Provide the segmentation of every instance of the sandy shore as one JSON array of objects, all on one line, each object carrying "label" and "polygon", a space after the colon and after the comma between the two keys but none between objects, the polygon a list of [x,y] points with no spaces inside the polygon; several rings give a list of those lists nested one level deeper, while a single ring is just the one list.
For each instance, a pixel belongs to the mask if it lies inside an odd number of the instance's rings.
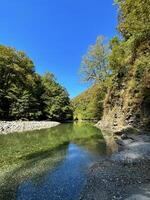
[{"label": "sandy shore", "polygon": [[54,127],[60,124],[59,122],[49,121],[0,121],[0,134],[5,134],[17,132],[29,131],[33,130],[37,130],[49,128]]},{"label": "sandy shore", "polygon": [[127,135],[117,140],[118,146],[119,151],[114,153],[107,158],[99,162],[94,164],[89,170],[88,175],[89,173],[89,178],[80,198],[80,200],[140,200],[150,200],[150,136],[147,132],[147,134]]}]

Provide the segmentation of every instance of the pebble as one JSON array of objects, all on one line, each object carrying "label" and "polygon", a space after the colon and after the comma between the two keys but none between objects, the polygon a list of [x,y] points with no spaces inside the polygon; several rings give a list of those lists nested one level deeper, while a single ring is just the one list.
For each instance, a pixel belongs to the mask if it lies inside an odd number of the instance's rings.
[{"label": "pebble", "polygon": [[59,122],[51,121],[0,121],[0,134],[5,134],[17,132],[29,131],[36,130],[44,129],[54,127],[60,124]]}]

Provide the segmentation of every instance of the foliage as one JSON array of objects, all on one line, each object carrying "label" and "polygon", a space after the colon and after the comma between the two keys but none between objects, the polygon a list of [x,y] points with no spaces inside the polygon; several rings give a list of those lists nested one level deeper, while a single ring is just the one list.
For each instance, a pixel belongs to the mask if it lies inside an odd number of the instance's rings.
[{"label": "foliage", "polygon": [[[124,119],[123,124],[131,123],[129,124],[134,126],[141,127],[147,126],[145,122],[150,122],[149,112],[150,114],[150,103],[149,99],[150,95],[150,78],[150,17],[150,3],[146,0],[143,1],[141,0],[134,1],[130,0],[119,0],[115,2],[118,4],[119,12],[119,22],[118,29],[122,35],[121,39],[116,37],[111,40],[110,45],[111,49],[111,53],[109,57],[109,67],[113,70],[112,84],[109,89],[109,92],[104,102],[104,107],[107,109],[104,109],[105,114],[111,111],[111,115],[122,115]],[[117,108],[121,110],[121,112],[117,113],[116,112]],[[114,109],[115,113],[112,113]]]},{"label": "foliage", "polygon": [[[105,117],[111,111],[113,116],[123,116],[125,124],[132,117],[131,121],[141,122],[146,116],[146,121],[150,122],[150,118],[148,118],[150,111],[149,107],[150,103],[149,98],[150,100],[150,4],[148,0],[115,0],[119,11],[119,18],[118,29],[121,35],[112,38],[108,45],[104,45],[104,40],[98,37],[96,44],[90,47],[88,53],[83,59],[82,70],[86,81],[92,80],[100,85],[103,84],[104,90],[106,95],[105,100],[101,103],[95,104],[95,108],[97,105],[97,114],[99,105],[102,109],[103,107],[104,113],[98,112]],[[93,108],[93,103],[95,95],[98,96],[101,94],[101,90],[100,90],[88,97],[89,101],[86,100],[87,92],[84,93],[75,100],[79,105],[75,104],[75,116],[78,114],[79,118],[86,117],[94,113]],[[112,116],[112,124],[117,120],[117,117],[114,120]],[[117,108],[120,113],[116,113]]]},{"label": "foliage", "polygon": [[74,110],[74,119],[79,119],[79,120],[83,119],[92,120],[98,120],[101,118],[103,110],[103,100],[105,95],[105,91],[104,90],[99,84],[94,84],[93,86],[86,91],[81,94],[72,100],[72,102]]},{"label": "foliage", "polygon": [[133,36],[137,38],[143,35],[147,36],[150,35],[150,5],[149,0],[138,0],[134,1],[130,0],[116,0],[117,5],[118,3],[119,9],[119,22],[118,29],[125,39],[128,39]]},{"label": "foliage", "polygon": [[99,36],[96,41],[96,43],[95,45],[91,45],[88,50],[87,55],[84,56],[83,59],[81,66],[81,72],[82,72],[84,76],[84,80],[87,81],[92,81],[96,82],[103,81],[105,80],[109,72],[107,67],[108,67],[107,59],[108,53],[108,49],[106,45],[104,43],[104,38],[101,36]]},{"label": "foliage", "polygon": [[48,74],[42,77],[36,73],[35,73],[34,69],[34,65],[31,59],[30,59],[22,52],[9,47],[7,47],[0,45],[0,78],[1,76],[0,83],[0,119],[6,120],[15,119],[27,119],[32,120],[43,119],[47,119],[64,120],[72,118],[72,112],[71,108],[68,94],[65,89],[60,86],[56,81],[52,75]]},{"label": "foliage", "polygon": [[46,73],[42,78],[42,83],[45,89],[44,93],[43,93],[42,97],[44,104],[44,114],[47,118],[52,119],[59,120],[63,120],[72,119],[72,109],[70,103],[69,97],[67,91],[55,81],[55,79],[53,75],[49,73]]}]

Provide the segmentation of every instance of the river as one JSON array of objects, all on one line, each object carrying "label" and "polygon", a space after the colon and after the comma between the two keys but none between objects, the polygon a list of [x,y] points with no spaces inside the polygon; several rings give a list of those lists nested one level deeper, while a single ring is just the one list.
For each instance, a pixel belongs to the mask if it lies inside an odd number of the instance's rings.
[{"label": "river", "polygon": [[77,200],[79,197],[86,183],[88,170],[91,165],[107,156],[107,151],[106,144],[100,130],[89,123],[66,123],[53,128],[49,129],[4,135],[0,135],[0,162],[1,160],[0,169],[0,199],[3,200]]}]

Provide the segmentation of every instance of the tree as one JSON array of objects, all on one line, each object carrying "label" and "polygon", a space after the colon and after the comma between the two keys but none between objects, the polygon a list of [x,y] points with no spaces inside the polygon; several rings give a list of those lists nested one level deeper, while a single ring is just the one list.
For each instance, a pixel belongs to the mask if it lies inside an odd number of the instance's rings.
[{"label": "tree", "polygon": [[119,22],[118,29],[122,35],[124,40],[129,44],[128,49],[132,50],[131,51],[131,64],[133,64],[136,59],[139,55],[139,51],[145,53],[149,51],[150,41],[150,4],[148,0],[138,0],[134,1],[130,0],[123,1],[125,0],[116,0],[116,2],[119,8]]},{"label": "tree", "polygon": [[132,36],[137,37],[141,35],[145,35],[146,36],[150,35],[150,5],[149,0],[135,0],[137,1],[129,0],[115,0],[116,3],[119,7],[119,22],[118,29],[125,39],[127,39]]},{"label": "tree", "polygon": [[45,74],[43,77],[34,72],[34,65],[31,59],[28,58],[25,53],[16,50],[12,48],[0,45],[0,78],[1,76],[0,83],[0,119],[6,120],[23,119],[33,120],[42,119],[61,120],[72,119],[72,111],[69,96],[66,90],[56,82],[55,77],[50,73]]},{"label": "tree", "polygon": [[94,120],[92,119],[98,120],[102,117],[103,109],[103,101],[105,96],[105,92],[99,83],[93,85],[87,90],[82,93],[73,99],[72,98],[72,102],[74,110],[74,119],[82,120],[80,119]]},{"label": "tree", "polygon": [[108,67],[108,51],[109,51],[107,47],[104,43],[104,38],[101,36],[99,36],[96,41],[96,44],[89,47],[89,49],[87,53],[88,54],[84,56],[83,59],[81,66],[81,71],[83,74],[85,82],[86,81],[103,82],[106,78],[109,72]]},{"label": "tree", "polygon": [[45,117],[49,119],[59,120],[60,121],[70,119],[72,119],[72,110],[70,102],[69,96],[66,90],[56,82],[54,75],[50,73],[46,73],[42,78],[42,82],[45,90],[42,96],[42,97],[44,104],[44,110],[43,112]]},{"label": "tree", "polygon": [[32,87],[33,83],[34,69],[34,65],[33,63],[23,52],[17,51],[13,48],[7,47],[0,45],[0,78],[1,76],[0,83],[0,116],[2,119],[6,119],[10,118],[9,113],[10,108],[13,101],[18,98],[18,96],[14,96],[18,93],[17,92],[18,89],[22,90],[29,89]]}]

